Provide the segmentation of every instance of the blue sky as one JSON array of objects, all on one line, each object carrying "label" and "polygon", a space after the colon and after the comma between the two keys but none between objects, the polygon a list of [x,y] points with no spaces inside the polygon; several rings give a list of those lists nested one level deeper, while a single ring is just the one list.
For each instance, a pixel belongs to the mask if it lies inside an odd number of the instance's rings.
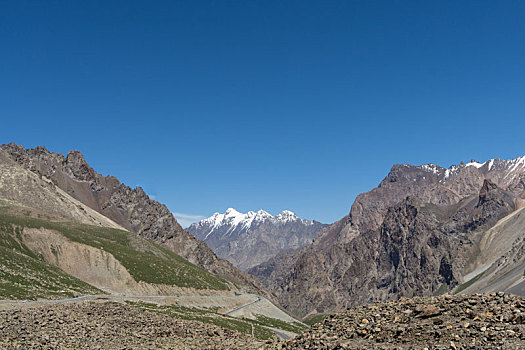
[{"label": "blue sky", "polygon": [[114,175],[130,186],[140,186],[179,215],[204,216],[233,207],[241,211],[264,209],[273,214],[289,209],[305,217],[331,223],[347,214],[356,195],[376,186],[394,163],[425,164],[431,162],[447,166],[472,159],[513,158],[525,154],[525,68],[525,1],[179,1],[162,2],[110,1],[69,2],[63,1],[30,2],[14,1],[0,3],[0,143],[14,142],[29,147],[42,145],[61,154],[77,148],[98,172]]}]

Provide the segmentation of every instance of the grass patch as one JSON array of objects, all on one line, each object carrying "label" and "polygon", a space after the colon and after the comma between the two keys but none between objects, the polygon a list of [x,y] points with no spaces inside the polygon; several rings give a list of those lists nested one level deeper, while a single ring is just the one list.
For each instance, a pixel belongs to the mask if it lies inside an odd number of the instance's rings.
[{"label": "grass patch", "polygon": [[[217,313],[215,308],[190,308],[177,305],[161,306],[154,304],[142,302],[138,302],[126,301],[126,303],[135,307],[146,310],[167,315],[178,319],[193,320],[214,325],[248,334],[253,334],[255,338],[265,340],[275,338],[275,334],[270,330],[266,328],[268,324],[253,320],[245,319],[240,319],[224,315]],[[289,330],[284,328],[271,326],[278,329]]]},{"label": "grass patch", "polygon": [[0,298],[5,299],[26,299],[30,300],[41,299],[55,299],[72,297],[77,295],[90,294],[103,294],[102,291],[64,272],[56,267],[46,263],[33,254],[23,245],[14,240],[12,236],[14,228],[6,225],[0,225]]},{"label": "grass patch", "polygon": [[320,314],[316,314],[309,316],[302,320],[302,322],[310,326],[316,323],[322,322],[323,320],[329,316],[329,314],[319,313]]},{"label": "grass patch", "polygon": [[470,279],[469,281],[458,286],[456,290],[452,293],[455,295],[460,293],[473,284],[480,279],[484,272],[483,272]]},{"label": "grass patch", "polygon": [[255,322],[262,325],[279,329],[295,333],[300,333],[304,331],[309,328],[307,325],[297,322],[289,323],[279,319],[272,318],[262,315],[255,315],[257,321],[249,320],[250,321]]},{"label": "grass patch", "polygon": [[439,288],[435,291],[433,295],[436,296],[442,295],[446,293],[448,290],[448,285],[446,283],[442,283]]},{"label": "grass patch", "polygon": [[[102,249],[113,255],[126,268],[136,281],[142,281],[154,284],[162,284],[199,289],[228,290],[228,283],[203,269],[191,263],[169,250],[126,231],[109,228],[105,228],[84,224],[65,222],[54,222],[32,217],[24,212],[23,216],[10,214],[8,207],[0,207],[0,226],[7,234],[0,236],[0,246],[8,248],[14,248],[26,255],[33,258],[37,258],[34,253],[19,243],[22,240],[15,237],[21,238],[21,228],[44,228],[59,232],[72,241],[84,244],[98,249]],[[141,249],[134,248],[139,240]]]}]

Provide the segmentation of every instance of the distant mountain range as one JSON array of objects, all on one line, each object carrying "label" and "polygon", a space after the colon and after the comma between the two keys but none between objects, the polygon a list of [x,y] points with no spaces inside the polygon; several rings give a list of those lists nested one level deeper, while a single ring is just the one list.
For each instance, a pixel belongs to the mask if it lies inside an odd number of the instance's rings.
[{"label": "distant mountain range", "polygon": [[300,317],[344,309],[351,306],[404,297],[464,293],[504,291],[525,296],[525,156],[509,160],[492,159],[482,163],[474,161],[444,168],[434,164],[418,165],[396,164],[376,188],[357,197],[348,215],[330,225],[302,219],[289,210],[273,216],[265,211],[242,213],[230,208],[223,214],[216,213],[184,230],[165,206],[153,200],[139,188],[132,189],[111,176],[102,176],[90,167],[80,152],[71,150],[66,156],[38,147],[30,150],[10,143],[0,148],[0,298],[39,298],[107,292],[119,294],[164,295],[175,293],[234,293],[247,290],[279,302],[284,308]]},{"label": "distant mountain range", "polygon": [[212,216],[189,226],[187,230],[203,241],[220,257],[228,260],[241,269],[245,270],[266,261],[282,251],[290,249],[296,249],[311,242],[320,230],[328,225],[323,224],[316,221],[301,219],[293,212],[286,210],[275,216],[270,214],[263,210],[255,212],[241,213],[230,207],[224,214],[216,213]]},{"label": "distant mountain range", "polygon": [[278,297],[283,306],[297,315],[304,315],[335,310],[376,301],[421,295],[466,292],[507,291],[525,295],[525,156],[510,160],[494,159],[481,163],[474,161],[445,168],[432,164],[417,166],[406,164],[394,165],[384,180],[374,189],[357,197],[348,215],[320,232],[313,243],[275,257],[248,271],[259,277]]}]

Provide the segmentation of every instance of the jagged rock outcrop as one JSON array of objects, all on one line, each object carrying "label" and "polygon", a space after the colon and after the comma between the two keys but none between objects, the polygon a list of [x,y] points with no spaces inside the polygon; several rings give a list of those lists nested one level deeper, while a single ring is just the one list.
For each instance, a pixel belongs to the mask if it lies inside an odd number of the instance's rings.
[{"label": "jagged rock outcrop", "polygon": [[512,160],[491,160],[481,164],[473,161],[446,169],[432,164],[420,166],[396,165],[378,187],[357,197],[348,216],[321,231],[313,243],[285,255],[281,254],[267,262],[248,270],[260,278],[277,295],[284,306],[299,315],[315,312],[344,309],[349,306],[404,296],[427,295],[447,291],[464,282],[464,277],[480,266],[474,262],[480,253],[480,242],[485,232],[519,207],[520,200],[524,199],[523,182],[525,175],[525,156]]},{"label": "jagged rock outcrop", "polygon": [[44,216],[52,216],[76,222],[88,224],[97,226],[123,229],[121,226],[87,206],[81,202],[74,199],[50,181],[42,178],[36,174],[22,167],[10,158],[9,154],[0,149],[0,198],[15,204],[34,208],[38,203],[38,208]]},{"label": "jagged rock outcrop", "polygon": [[11,143],[0,146],[12,159],[25,168],[44,178],[51,180],[52,184],[95,211],[112,220],[124,228],[141,236],[162,245],[195,264],[219,276],[247,287],[251,290],[270,299],[276,300],[257,279],[238,270],[227,261],[219,258],[207,247],[205,243],[197,239],[181,227],[166,206],[153,200],[139,187],[132,189],[111,176],[103,176],[91,168],[79,151],[70,151],[66,157],[58,153],[50,152],[44,147],[29,149]]},{"label": "jagged rock outcrop", "polygon": [[246,270],[268,260],[283,250],[296,249],[311,242],[320,230],[328,225],[322,224],[316,221],[301,219],[295,213],[286,210],[274,217],[263,210],[256,212],[251,211],[245,214],[241,213],[230,207],[224,214],[216,213],[209,218],[200,221],[189,226],[187,230],[203,241],[220,257],[228,260],[241,269]]}]

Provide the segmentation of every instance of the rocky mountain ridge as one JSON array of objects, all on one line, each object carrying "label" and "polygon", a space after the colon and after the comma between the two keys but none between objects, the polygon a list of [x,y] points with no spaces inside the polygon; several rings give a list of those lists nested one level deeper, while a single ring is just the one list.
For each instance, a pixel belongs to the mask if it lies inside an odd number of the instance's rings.
[{"label": "rocky mountain ridge", "polygon": [[293,212],[286,210],[274,216],[261,209],[256,212],[241,213],[230,207],[224,214],[216,213],[210,217],[188,226],[188,231],[205,242],[220,257],[228,260],[241,269],[245,270],[266,261],[282,251],[290,249],[296,249],[311,242],[320,230],[328,225],[322,224],[316,221],[301,219]]},{"label": "rocky mountain ridge", "polygon": [[[525,156],[511,160],[490,160],[484,163],[471,162],[446,169],[430,164],[421,166],[395,165],[378,187],[357,197],[348,216],[322,230],[313,243],[287,254],[282,254],[250,270],[278,295],[282,305],[299,315],[342,309],[349,306],[404,296],[425,295],[453,291],[479,274],[479,254],[486,246],[483,240],[487,232],[499,222],[522,208],[525,195]],[[512,248],[514,252],[512,261],[504,260],[509,269],[523,264],[523,227],[515,226],[512,230],[502,231],[512,241],[498,252],[504,255]],[[501,275],[496,275],[487,287],[489,291],[501,288]],[[514,276],[510,285],[521,282],[523,272]],[[488,264],[496,264],[499,256],[491,256]]]},{"label": "rocky mountain ridge", "polygon": [[109,227],[119,229],[124,229],[124,228],[81,202],[74,199],[50,181],[22,167],[12,159],[7,153],[0,149],[0,199],[10,202],[14,205],[20,205],[35,208],[37,202],[42,215],[51,215],[57,218],[61,218],[76,222],[103,227]]},{"label": "rocky mountain ridge", "polygon": [[133,189],[123,184],[113,176],[103,176],[92,169],[79,151],[71,151],[65,156],[49,151],[44,147],[29,149],[11,143],[7,145],[1,145],[0,150],[6,152],[12,160],[41,177],[49,180],[52,184],[72,197],[97,212],[103,215],[128,230],[156,243],[160,244],[193,263],[219,276],[244,286],[272,300],[276,300],[257,279],[238,270],[230,263],[223,259],[219,259],[205,244],[183,229],[178,223],[166,206],[154,201],[139,187]]}]

